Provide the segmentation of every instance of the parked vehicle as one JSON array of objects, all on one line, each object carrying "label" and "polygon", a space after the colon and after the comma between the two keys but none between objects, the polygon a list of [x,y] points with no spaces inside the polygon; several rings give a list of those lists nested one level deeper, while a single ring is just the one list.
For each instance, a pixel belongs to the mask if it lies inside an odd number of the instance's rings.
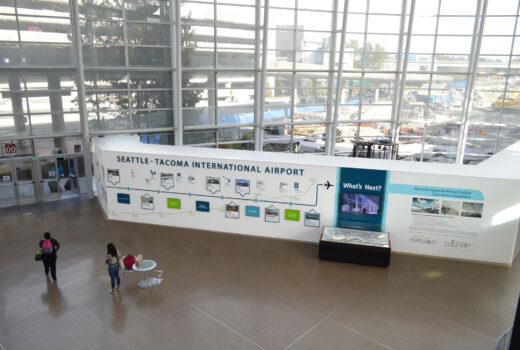
[{"label": "parked vehicle", "polygon": [[510,94],[506,95],[503,95],[498,98],[493,102],[492,107],[495,108],[511,108],[518,107],[520,104],[520,94]]}]

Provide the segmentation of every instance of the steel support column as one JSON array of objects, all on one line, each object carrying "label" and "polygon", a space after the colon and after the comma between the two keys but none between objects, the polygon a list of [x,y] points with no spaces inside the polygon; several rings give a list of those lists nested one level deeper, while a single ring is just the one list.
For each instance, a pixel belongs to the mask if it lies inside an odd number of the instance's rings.
[{"label": "steel support column", "polygon": [[260,81],[261,80],[260,73],[261,69],[260,62],[260,52],[261,24],[260,26],[261,18],[261,0],[255,0],[255,46],[254,67],[254,71],[253,75],[254,79],[254,137],[255,143],[254,147],[257,151],[256,143],[256,139],[260,139],[260,135],[262,131],[260,127],[260,106],[264,103],[260,99],[261,94]]},{"label": "steel support column", "polygon": [[94,198],[93,186],[92,163],[91,146],[88,123],[88,115],[86,109],[86,104],[85,83],[81,35],[80,28],[78,0],[69,0],[72,16],[71,20],[74,38],[73,40],[75,53],[76,64],[78,99],[79,112],[80,116],[82,140],[84,159],[86,181],[88,198]]},{"label": "steel support column", "polygon": [[401,74],[402,74],[403,48],[403,44],[405,32],[406,15],[407,5],[407,0],[403,0],[402,4],[400,24],[399,38],[396,71],[393,101],[392,105],[391,128],[390,135],[393,141],[395,140],[395,136],[398,125],[399,118],[397,105],[401,103],[399,100],[400,93],[399,91]]},{"label": "steel support column", "polygon": [[475,78],[478,65],[478,59],[481,45],[487,7],[487,0],[479,0],[477,6],[475,17],[470,64],[470,70],[471,74],[468,81],[465,93],[463,112],[463,119],[459,131],[459,136],[456,155],[456,164],[462,164],[463,162],[465,145],[467,138],[469,122],[469,118],[472,105],[472,98]]},{"label": "steel support column", "polygon": [[255,135],[255,151],[262,151],[263,149],[264,118],[265,102],[265,84],[267,64],[268,32],[269,1],[270,0],[264,0],[264,21],[263,26],[262,59],[262,67],[260,83],[260,104],[258,122],[258,128],[259,130],[258,135]]},{"label": "steel support column", "polygon": [[326,155],[334,155],[334,146],[337,127],[338,120],[339,116],[339,105],[340,105],[343,88],[342,85],[343,63],[344,57],[344,48],[345,44],[346,30],[348,14],[349,0],[344,0],[344,7],[341,37],[340,42],[340,49],[338,69],[336,88],[335,100],[334,107],[334,114],[332,124],[330,130],[330,134],[334,136],[331,143],[329,140],[329,136],[327,136],[327,144]]},{"label": "steel support column", "polygon": [[[182,33],[181,29],[180,0],[173,0],[175,9],[174,13],[175,19],[175,30],[173,30],[173,47],[175,66],[175,71],[173,75],[174,83],[173,85],[174,103],[175,108],[174,113],[174,133],[175,145],[183,145],[183,131],[182,108],[182,54],[181,37]],[[173,6],[170,6],[170,11],[172,11]]]},{"label": "steel support column", "polygon": [[416,0],[412,0],[411,3],[406,43],[405,47],[403,67],[401,76],[400,81],[400,86],[398,92],[398,101],[395,122],[394,126],[393,124],[394,129],[392,133],[392,138],[393,142],[398,142],[399,138],[399,124],[402,107],[402,103],[406,81],[408,61],[409,52],[412,34],[415,8]]},{"label": "steel support column", "polygon": [[[332,125],[333,113],[332,115],[333,97],[334,97],[333,90],[335,63],[336,41],[337,16],[338,10],[338,4],[339,0],[334,0],[334,7],[333,18],[331,26],[331,43],[329,61],[329,74],[328,79],[326,122],[326,134],[325,155],[333,155],[334,151],[336,126]],[[343,17],[347,17],[345,13]],[[343,52],[343,48],[339,49]],[[339,85],[339,81],[337,81],[337,85]]]}]

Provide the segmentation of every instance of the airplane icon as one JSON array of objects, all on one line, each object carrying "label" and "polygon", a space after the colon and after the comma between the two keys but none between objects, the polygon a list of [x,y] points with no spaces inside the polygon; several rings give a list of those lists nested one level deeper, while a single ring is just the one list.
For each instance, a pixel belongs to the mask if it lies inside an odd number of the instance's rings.
[{"label": "airplane icon", "polygon": [[327,179],[327,182],[323,185],[325,186],[327,190],[332,186],[335,186],[331,184],[330,183]]}]

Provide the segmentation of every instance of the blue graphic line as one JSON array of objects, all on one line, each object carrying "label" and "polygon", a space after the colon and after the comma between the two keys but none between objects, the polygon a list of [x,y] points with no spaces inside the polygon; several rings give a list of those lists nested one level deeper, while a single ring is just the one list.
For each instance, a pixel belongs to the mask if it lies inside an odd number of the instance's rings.
[{"label": "blue graphic line", "polygon": [[390,173],[388,170],[385,175],[385,188],[384,186],[385,192],[383,193],[384,197],[384,203],[383,207],[382,218],[381,231],[385,233],[386,221],[386,216],[388,199],[389,195],[388,191],[390,178]]},{"label": "blue graphic line", "polygon": [[[313,204],[290,202],[277,201],[263,200],[253,198],[253,199],[238,197],[226,197],[214,195],[208,195],[188,193],[178,192],[164,191],[159,192],[161,193],[165,193],[183,195],[193,196],[214,198],[225,199],[248,201],[259,202],[281,204],[297,205],[304,206],[317,206],[318,200],[318,188],[324,184],[316,184],[316,190],[315,203]],[[128,190],[133,190],[149,192],[157,192],[157,190],[150,190],[135,188],[127,187],[109,186],[105,186],[108,188]]]}]

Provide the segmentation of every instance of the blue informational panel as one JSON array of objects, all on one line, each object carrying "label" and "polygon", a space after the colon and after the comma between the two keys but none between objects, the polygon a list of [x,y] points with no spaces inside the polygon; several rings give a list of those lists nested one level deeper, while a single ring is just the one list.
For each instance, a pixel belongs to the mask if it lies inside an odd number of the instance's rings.
[{"label": "blue informational panel", "polygon": [[358,169],[352,168],[338,168],[338,174],[335,213],[335,226],[341,227],[375,231],[383,231],[383,227],[387,171],[381,170]]},{"label": "blue informational panel", "polygon": [[130,195],[125,193],[117,193],[117,202],[123,204],[130,204]]},{"label": "blue informational panel", "polygon": [[206,201],[196,201],[196,211],[205,212],[209,212],[210,210],[210,203]]},{"label": "blue informational panel", "polygon": [[260,217],[260,207],[256,206],[251,206],[247,205],[245,208],[245,215],[251,217]]}]

